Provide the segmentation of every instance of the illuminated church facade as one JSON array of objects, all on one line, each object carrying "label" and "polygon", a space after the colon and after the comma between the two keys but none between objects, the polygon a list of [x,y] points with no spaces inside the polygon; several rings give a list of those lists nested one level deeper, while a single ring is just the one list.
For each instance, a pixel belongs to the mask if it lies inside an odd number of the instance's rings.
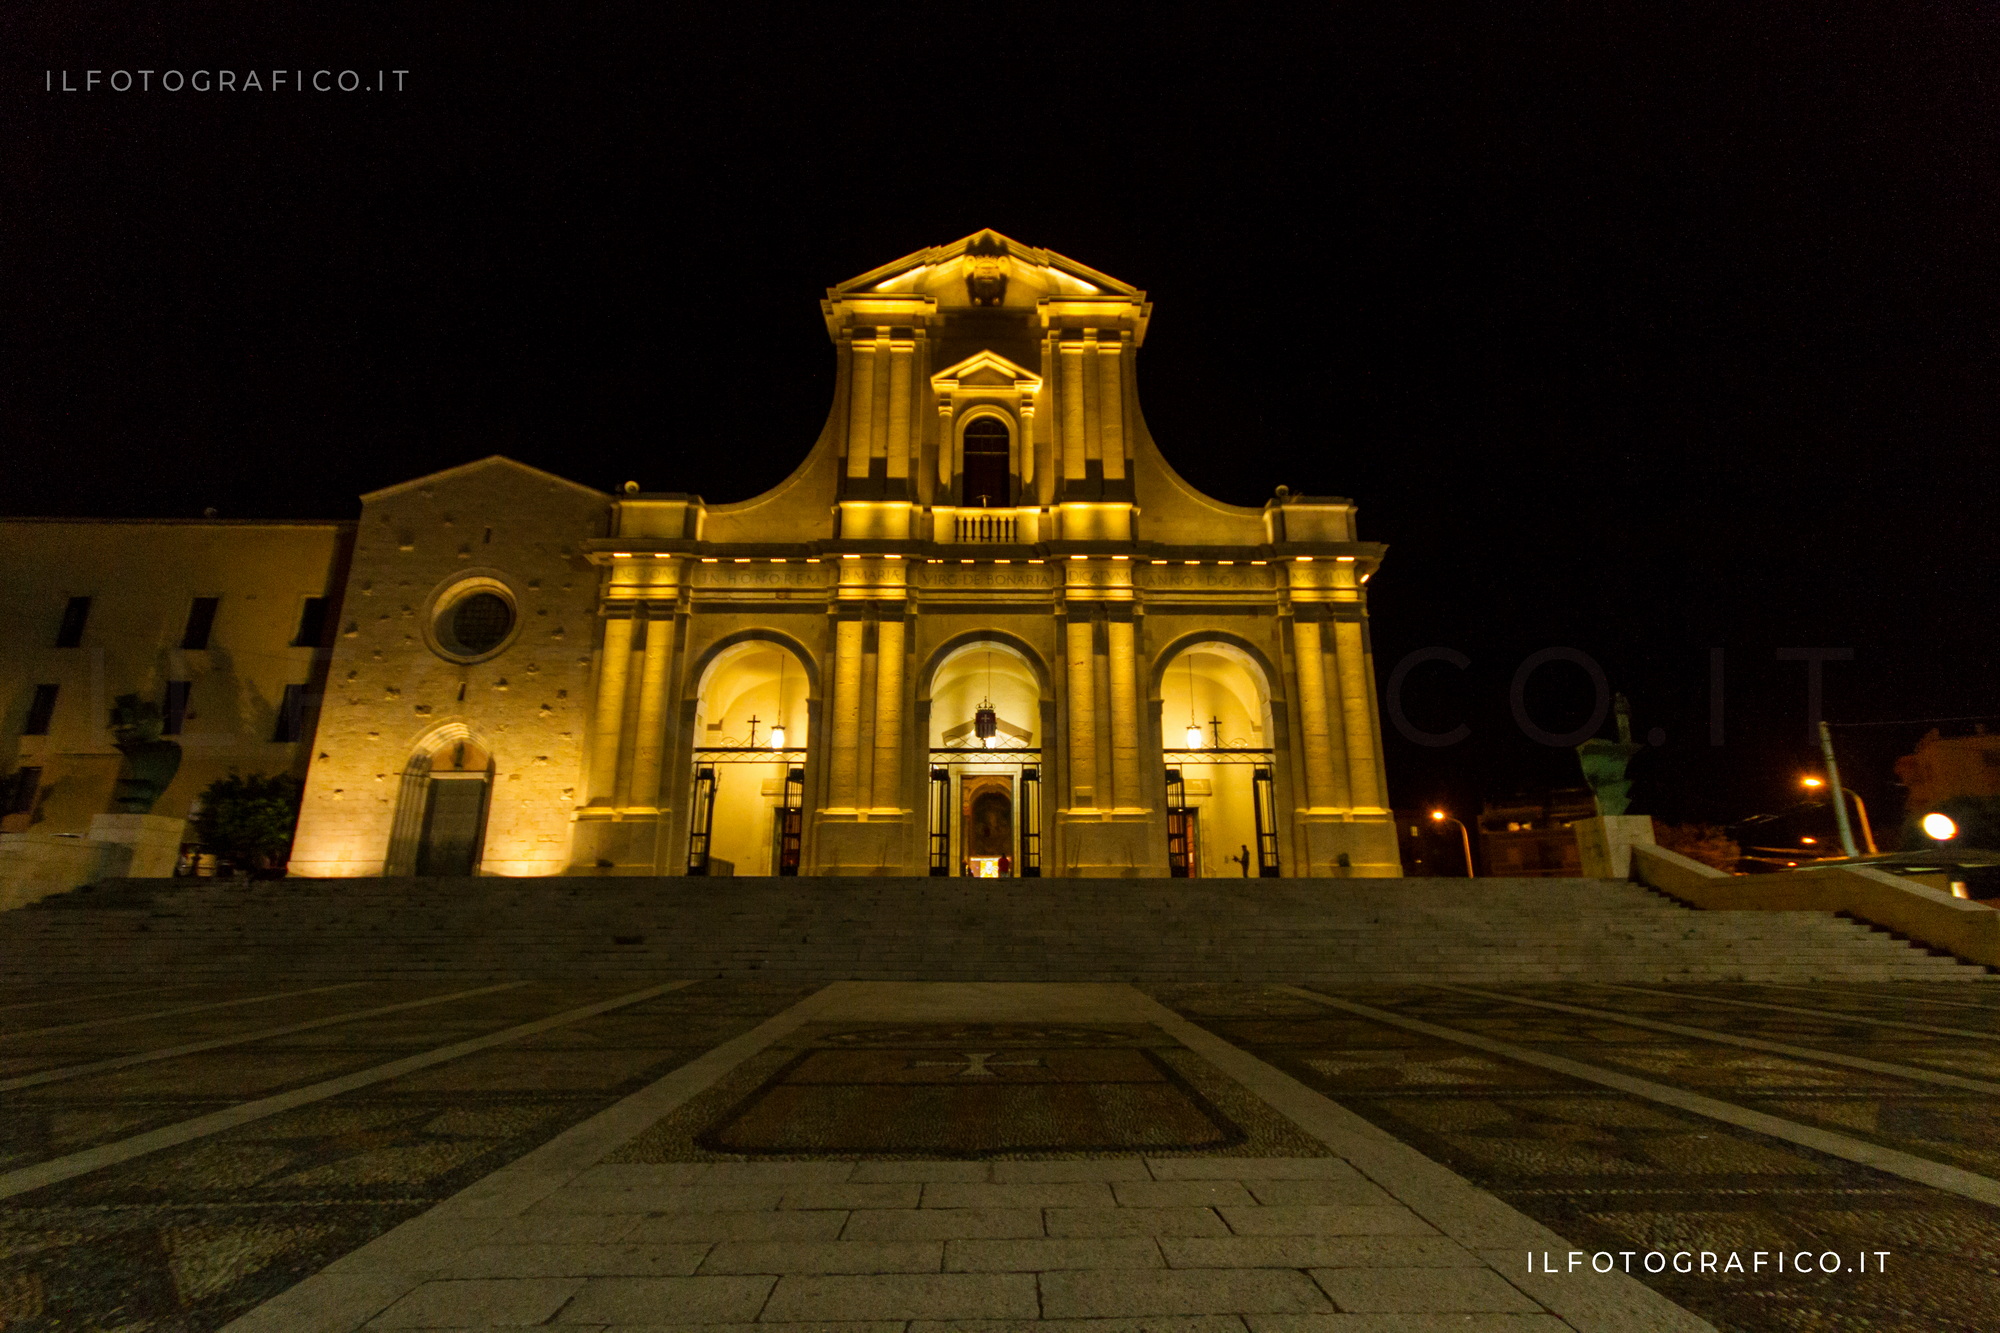
[{"label": "illuminated church facade", "polygon": [[364,496],[314,739],[291,873],[330,876],[401,874],[1207,876],[1387,876],[1401,873],[1385,785],[1365,592],[1385,548],[1357,540],[1352,503],[1286,492],[1252,509],[1202,496],[1171,470],[1148,432],[1136,398],[1135,363],[1152,311],[1142,291],[1075,262],[988,231],[887,264],[828,291],[822,311],[839,359],[835,399],[820,438],[786,481],[740,504],[635,489],[614,496],[496,457]]}]

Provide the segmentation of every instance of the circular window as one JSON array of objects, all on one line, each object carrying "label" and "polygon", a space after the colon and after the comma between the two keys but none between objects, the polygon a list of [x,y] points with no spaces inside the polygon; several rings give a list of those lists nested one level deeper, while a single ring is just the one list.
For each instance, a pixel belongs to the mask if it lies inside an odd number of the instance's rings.
[{"label": "circular window", "polygon": [[456,603],[450,613],[449,625],[451,645],[470,655],[484,654],[502,643],[513,626],[513,610],[504,599],[492,592],[478,592]]},{"label": "circular window", "polygon": [[517,613],[514,601],[507,589],[491,577],[464,580],[437,597],[430,623],[432,645],[444,656],[468,663],[494,655],[508,644],[517,626]]}]

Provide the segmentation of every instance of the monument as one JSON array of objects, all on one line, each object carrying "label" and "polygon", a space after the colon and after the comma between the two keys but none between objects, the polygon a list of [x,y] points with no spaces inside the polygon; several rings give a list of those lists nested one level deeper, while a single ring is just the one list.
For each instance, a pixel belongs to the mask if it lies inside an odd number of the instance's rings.
[{"label": "monument", "polygon": [[1598,815],[1573,824],[1578,843],[1583,877],[1626,879],[1630,872],[1631,846],[1655,844],[1651,816],[1629,814],[1631,780],[1625,775],[1629,761],[1646,747],[1633,741],[1630,702],[1621,692],[1613,697],[1618,736],[1616,742],[1594,737],[1577,747],[1584,778],[1592,793]]}]

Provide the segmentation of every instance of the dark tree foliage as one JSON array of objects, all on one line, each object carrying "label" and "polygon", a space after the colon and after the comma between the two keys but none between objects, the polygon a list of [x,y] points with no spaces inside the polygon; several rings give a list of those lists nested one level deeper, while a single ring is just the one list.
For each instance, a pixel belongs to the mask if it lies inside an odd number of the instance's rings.
[{"label": "dark tree foliage", "polygon": [[200,811],[193,821],[202,848],[217,857],[219,863],[254,874],[268,872],[283,865],[288,856],[300,807],[302,782],[290,774],[241,776],[234,773],[211,783],[202,794]]}]

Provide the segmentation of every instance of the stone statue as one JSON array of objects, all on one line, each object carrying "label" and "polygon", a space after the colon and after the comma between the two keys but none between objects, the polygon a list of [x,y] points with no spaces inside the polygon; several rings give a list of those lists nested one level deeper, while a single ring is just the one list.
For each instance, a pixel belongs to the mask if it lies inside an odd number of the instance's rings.
[{"label": "stone statue", "polygon": [[1584,778],[1592,791],[1599,814],[1610,818],[1627,813],[1631,781],[1625,775],[1630,758],[1646,747],[1632,741],[1630,701],[1620,692],[1613,697],[1618,733],[1616,742],[1596,738],[1590,739],[1577,747]]},{"label": "stone statue", "polygon": [[183,759],[180,744],[162,738],[163,716],[159,704],[141,700],[135,693],[117,696],[111,713],[110,728],[125,759],[114,788],[112,807],[114,813],[148,814],[172,781]]}]

